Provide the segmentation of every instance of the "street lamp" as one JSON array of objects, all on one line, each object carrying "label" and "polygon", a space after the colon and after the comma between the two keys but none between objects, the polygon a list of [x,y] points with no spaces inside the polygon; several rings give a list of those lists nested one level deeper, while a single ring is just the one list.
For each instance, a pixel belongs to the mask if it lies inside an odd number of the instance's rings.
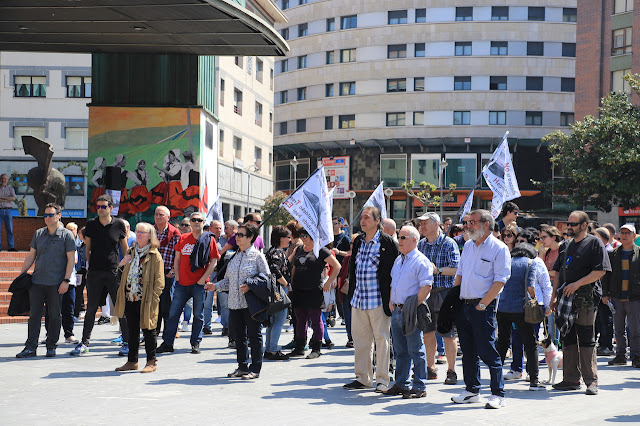
[{"label": "street lamp", "polygon": [[293,180],[293,188],[290,189],[295,190],[297,186],[297,167],[299,163],[299,162],[296,157],[297,156],[294,156],[290,163],[293,168],[294,179]]},{"label": "street lamp", "polygon": [[349,191],[348,194],[349,199],[350,203],[350,214],[349,219],[350,233],[353,233],[352,228],[353,230],[353,201],[356,196],[356,195],[355,191]]},{"label": "street lamp", "polygon": [[444,173],[448,164],[446,160],[442,159],[441,159],[439,164],[440,168],[440,173],[439,177],[440,185],[440,219],[443,223],[443,195],[444,177]]},{"label": "street lamp", "polygon": [[251,186],[250,184],[251,170],[253,167],[254,171],[258,171],[260,169],[259,168],[255,162],[253,165],[249,166],[246,170],[246,171],[248,175],[248,187],[247,198],[246,213],[249,213],[250,195],[250,190]]},{"label": "street lamp", "polygon": [[386,197],[386,201],[387,217],[391,217],[390,210],[390,199],[393,194],[394,190],[390,188],[386,188],[383,192]]}]

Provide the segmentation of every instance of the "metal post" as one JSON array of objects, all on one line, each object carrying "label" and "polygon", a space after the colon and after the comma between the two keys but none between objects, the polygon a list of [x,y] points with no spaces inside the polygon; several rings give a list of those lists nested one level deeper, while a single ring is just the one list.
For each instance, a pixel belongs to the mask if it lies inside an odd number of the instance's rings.
[{"label": "metal post", "polygon": [[293,186],[291,189],[291,190],[295,190],[297,187],[297,166],[299,163],[296,157],[297,156],[294,156],[290,163],[293,168],[294,178],[293,182]]},{"label": "metal post", "polygon": [[348,193],[350,204],[350,208],[349,225],[350,233],[353,233],[352,228],[353,230],[353,204],[356,193],[353,191],[349,191]]},{"label": "metal post", "polygon": [[441,160],[440,163],[440,215],[440,219],[442,222],[444,221],[443,216],[443,196],[444,176],[444,172],[448,164],[446,160]]},{"label": "metal post", "polygon": [[248,175],[248,187],[247,200],[246,213],[245,215],[249,213],[250,194],[250,187],[251,189],[250,182],[250,178],[251,176],[250,169],[247,171]]}]

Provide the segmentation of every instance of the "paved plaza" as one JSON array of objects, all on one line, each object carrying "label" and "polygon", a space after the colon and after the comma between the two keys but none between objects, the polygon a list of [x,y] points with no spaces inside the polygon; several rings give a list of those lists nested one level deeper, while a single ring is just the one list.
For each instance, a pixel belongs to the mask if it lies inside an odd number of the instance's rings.
[{"label": "paved plaza", "polygon": [[[0,328],[0,425],[101,424],[190,424],[197,423],[278,425],[323,424],[406,424],[410,422],[448,424],[594,424],[606,422],[640,422],[640,369],[605,365],[610,358],[599,357],[600,395],[587,397],[582,391],[566,392],[550,391],[530,392],[526,381],[506,382],[507,407],[499,410],[487,410],[481,404],[455,405],[449,399],[463,390],[461,363],[456,366],[459,378],[457,386],[442,385],[447,366],[439,366],[440,379],[427,383],[427,398],[411,400],[382,396],[372,391],[346,391],[341,386],[353,380],[353,350],[345,348],[346,336],[343,325],[331,328],[330,333],[337,346],[316,360],[265,361],[260,379],[252,381],[229,379],[225,376],[236,368],[235,351],[226,348],[227,338],[220,336],[220,327],[217,323],[214,336],[205,336],[201,345],[202,354],[191,355],[188,336],[182,333],[175,345],[176,353],[159,355],[158,370],[153,374],[117,373],[113,370],[127,360],[117,355],[118,347],[109,343],[116,336],[117,326],[107,325],[95,326],[89,354],[78,358],[69,356],[72,345],[59,344],[57,358],[44,358],[44,347],[39,348],[37,358],[19,360],[14,357],[22,348],[27,335],[27,324],[2,324]],[[488,370],[483,369],[483,394],[488,395]],[[288,343],[293,334],[282,332],[281,344]],[[540,379],[547,380],[547,369],[543,366]],[[144,351],[141,347],[141,366],[144,366]],[[76,324],[78,335],[82,325]]]}]

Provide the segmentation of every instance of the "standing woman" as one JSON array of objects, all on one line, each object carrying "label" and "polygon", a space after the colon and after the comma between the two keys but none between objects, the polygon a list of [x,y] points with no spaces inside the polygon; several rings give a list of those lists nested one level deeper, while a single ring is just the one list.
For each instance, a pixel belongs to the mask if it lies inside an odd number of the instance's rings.
[{"label": "standing woman", "polygon": [[500,232],[501,239],[508,247],[510,252],[514,249],[516,245],[516,240],[519,233],[518,227],[511,225],[506,225]]},{"label": "standing woman", "polygon": [[153,373],[157,367],[157,363],[155,351],[157,344],[156,328],[159,311],[159,299],[165,284],[164,263],[158,250],[159,244],[154,227],[150,224],[141,222],[136,225],[136,241],[119,264],[124,267],[121,282],[118,292],[114,312],[115,316],[121,318],[126,315],[128,319],[128,327],[130,336],[128,360],[122,367],[116,368],[116,371],[138,370],[139,335],[142,328],[144,337],[147,362],[141,373]]},{"label": "standing woman", "polygon": [[[269,267],[276,280],[276,285],[287,288],[291,279],[289,264],[285,251],[289,246],[291,239],[291,232],[283,226],[279,225],[273,228],[271,235],[271,246],[265,255]],[[277,360],[287,360],[290,355],[282,353],[278,346],[279,339],[281,334],[282,328],[287,316],[287,308],[270,316],[270,324],[266,330],[266,348],[264,354],[264,359]]]},{"label": "standing woman", "polygon": [[[294,312],[296,316],[296,346],[290,356],[304,356],[307,336],[307,327],[310,320],[313,331],[311,343],[312,352],[306,357],[309,359],[318,358],[321,354],[320,350],[324,333],[321,308],[324,302],[324,291],[329,291],[332,283],[339,274],[341,267],[339,263],[329,250],[324,247],[320,249],[318,258],[313,252],[314,242],[307,231],[303,229],[300,234],[303,245],[297,248],[293,255],[292,287],[295,300]],[[331,267],[331,274],[323,285],[322,274],[326,263]]]}]

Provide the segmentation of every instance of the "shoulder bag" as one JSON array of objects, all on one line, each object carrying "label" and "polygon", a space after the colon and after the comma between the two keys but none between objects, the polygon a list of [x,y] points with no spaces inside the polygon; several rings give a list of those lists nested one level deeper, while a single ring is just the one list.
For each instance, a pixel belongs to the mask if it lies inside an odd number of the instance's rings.
[{"label": "shoulder bag", "polygon": [[538,324],[543,320],[544,316],[543,310],[541,305],[539,305],[537,299],[534,297],[532,298],[529,293],[527,284],[531,263],[532,265],[533,260],[529,259],[524,279],[525,294],[524,299],[524,318],[526,323],[533,324]]}]

